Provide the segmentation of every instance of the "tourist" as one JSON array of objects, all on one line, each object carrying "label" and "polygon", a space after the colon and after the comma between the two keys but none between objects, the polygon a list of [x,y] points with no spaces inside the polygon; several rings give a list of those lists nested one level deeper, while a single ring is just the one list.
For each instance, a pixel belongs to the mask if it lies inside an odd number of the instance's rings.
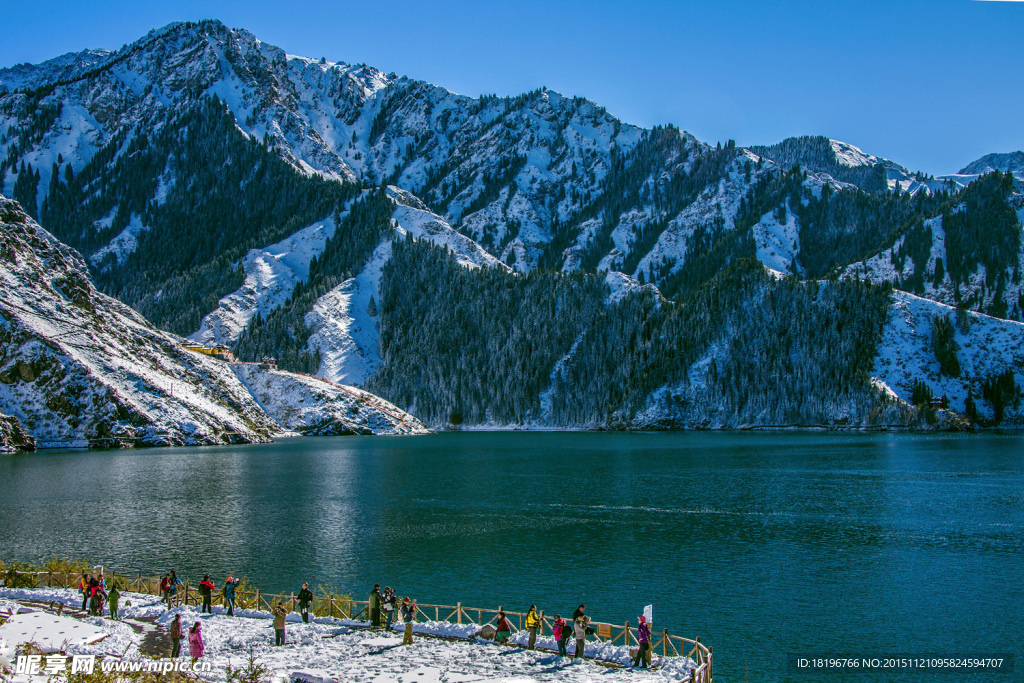
[{"label": "tourist", "polygon": [[180,651],[181,647],[180,642],[182,635],[181,617],[180,614],[176,614],[170,625],[171,653],[171,659],[176,658],[180,656]]},{"label": "tourist", "polygon": [[92,616],[101,616],[106,594],[101,587],[98,580],[94,580],[94,585],[91,590],[90,607],[89,611]]},{"label": "tourist", "polygon": [[300,591],[297,596],[299,609],[304,623],[309,623],[309,609],[314,597],[312,592],[308,589],[308,583],[304,582]]},{"label": "tourist", "polygon": [[212,594],[215,588],[215,584],[211,579],[209,574],[206,574],[199,585],[199,592],[202,599],[202,604],[201,613],[212,613]]},{"label": "tourist", "polygon": [[651,664],[651,651],[650,638],[651,640],[650,628],[644,616],[640,616],[637,631],[638,652],[633,662],[633,667],[640,666],[647,669]]},{"label": "tourist", "polygon": [[382,604],[385,616],[385,628],[390,631],[397,606],[397,596],[390,586],[386,586],[382,598]]},{"label": "tourist", "polygon": [[227,616],[233,616],[233,610],[235,602],[236,592],[236,588],[241,582],[241,580],[235,580],[230,574],[226,579],[223,590],[225,605],[227,609]]},{"label": "tourist", "polygon": [[275,646],[281,646],[285,644],[285,630],[287,611],[283,603],[279,601],[272,611],[274,618],[273,626],[275,630]]},{"label": "tourist", "polygon": [[511,634],[511,625],[503,611],[499,611],[496,626],[496,633],[494,639],[496,643],[506,643]]},{"label": "tourist", "polygon": [[160,582],[160,591],[161,601],[166,603],[169,609],[170,607],[170,603],[168,597],[170,575],[169,573],[164,575]]},{"label": "tourist", "polygon": [[371,627],[375,628],[381,626],[381,609],[382,597],[380,591],[380,584],[375,584],[369,596],[369,601],[370,621]]},{"label": "tourist", "polygon": [[90,616],[98,616],[97,611],[98,599],[97,594],[99,590],[99,582],[97,577],[93,576],[90,581],[89,586],[89,598],[87,611]]},{"label": "tourist", "polygon": [[204,645],[201,632],[201,623],[197,621],[189,630],[188,640],[189,642],[189,650],[193,666],[195,665],[196,660],[202,657],[204,653]]},{"label": "tourist", "polygon": [[553,636],[557,643],[558,651],[560,656],[567,657],[566,644],[570,634],[570,629],[566,621],[561,618],[560,614],[556,614],[553,624]]},{"label": "tourist", "polygon": [[541,622],[537,612],[536,605],[531,605],[526,616],[524,624],[529,633],[528,645],[528,649],[533,650],[535,647],[538,628]]},{"label": "tourist", "polygon": [[83,597],[82,610],[84,613],[87,609],[91,591],[90,592],[91,576],[87,573],[83,573],[82,578],[80,581],[80,591]]},{"label": "tourist", "polygon": [[576,648],[574,654],[575,658],[583,657],[585,653],[585,644],[588,626],[590,621],[589,617],[581,613],[573,622],[573,629],[576,641]]},{"label": "tourist", "polygon": [[175,571],[171,569],[168,579],[168,584],[167,603],[169,610],[171,607],[178,589],[182,584],[181,580],[176,575]]},{"label": "tourist", "polygon": [[413,623],[415,622],[417,609],[415,602],[410,602],[410,597],[404,597],[401,609],[401,614],[404,624],[404,634],[403,645],[411,645],[413,642]]},{"label": "tourist", "polygon": [[111,619],[115,620],[119,620],[118,605],[120,594],[116,580],[112,584],[108,597],[109,614]]},{"label": "tourist", "polygon": [[584,614],[586,607],[582,602],[574,612],[572,616],[572,621],[575,622],[578,618]]}]

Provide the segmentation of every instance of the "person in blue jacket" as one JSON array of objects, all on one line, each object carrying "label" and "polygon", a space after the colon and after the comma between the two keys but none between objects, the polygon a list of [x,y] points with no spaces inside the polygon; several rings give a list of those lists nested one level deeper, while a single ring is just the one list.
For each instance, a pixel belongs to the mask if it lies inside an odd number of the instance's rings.
[{"label": "person in blue jacket", "polygon": [[227,611],[227,616],[233,616],[233,610],[235,602],[235,594],[236,588],[241,582],[241,580],[236,580],[230,575],[226,578],[223,590],[225,604]]}]

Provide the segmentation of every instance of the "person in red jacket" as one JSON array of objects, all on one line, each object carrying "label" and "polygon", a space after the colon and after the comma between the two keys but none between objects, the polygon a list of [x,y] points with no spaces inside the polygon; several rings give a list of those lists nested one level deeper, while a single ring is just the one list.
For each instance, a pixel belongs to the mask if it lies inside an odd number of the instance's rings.
[{"label": "person in red jacket", "polygon": [[176,614],[170,626],[170,637],[172,646],[170,658],[177,658],[180,654],[181,645],[180,643],[183,633],[180,614]]},{"label": "person in red jacket", "polygon": [[202,606],[201,613],[212,613],[212,595],[215,588],[215,584],[211,579],[209,574],[206,574],[199,585],[199,591],[202,598]]},{"label": "person in red jacket", "polygon": [[566,648],[566,644],[571,633],[571,629],[566,621],[557,613],[553,625],[553,636],[557,643],[559,655],[563,657],[568,657]]},{"label": "person in red jacket", "polygon": [[494,640],[497,643],[506,643],[511,634],[512,628],[506,617],[505,613],[502,611],[498,613],[498,617],[495,628],[496,632]]},{"label": "person in red jacket", "polygon": [[170,575],[165,573],[165,576],[161,579],[160,584],[160,589],[161,601],[166,602],[169,608],[170,606],[168,597],[168,593],[170,584]]}]

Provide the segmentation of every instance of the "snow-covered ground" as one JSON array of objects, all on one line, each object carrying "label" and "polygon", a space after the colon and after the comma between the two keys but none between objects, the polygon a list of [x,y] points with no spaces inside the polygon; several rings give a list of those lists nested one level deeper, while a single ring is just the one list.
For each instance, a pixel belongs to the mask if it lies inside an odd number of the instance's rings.
[{"label": "snow-covered ground", "polygon": [[[655,658],[656,670],[650,671],[604,666],[588,659],[572,661],[543,650],[529,651],[523,647],[501,646],[474,637],[477,625],[430,622],[415,624],[414,633],[442,636],[447,639],[417,637],[412,646],[402,646],[401,625],[395,624],[394,633],[367,630],[366,623],[316,617],[306,625],[296,612],[288,616],[285,647],[273,647],[272,616],[266,611],[236,610],[236,617],[228,617],[216,606],[213,614],[200,614],[192,606],[166,610],[155,596],[123,592],[120,610],[122,619],[155,618],[165,629],[178,613],[185,627],[201,621],[206,654],[203,659],[211,664],[211,671],[200,675],[208,681],[224,681],[228,664],[235,668],[245,666],[250,650],[275,680],[344,681],[354,683],[412,682],[429,683],[584,681],[684,680],[694,663],[686,657]],[[97,644],[68,646],[66,654],[92,654],[112,658],[138,659],[141,636],[126,623],[93,616],[82,620],[109,634]],[[14,600],[53,601],[77,608],[82,603],[77,591],[61,589],[0,589],[0,613],[21,607]],[[628,664],[628,649],[590,640],[585,655],[616,664]],[[537,647],[555,649],[551,636],[539,636]],[[509,642],[521,646],[526,643],[526,631],[514,634]],[[15,676],[13,683],[28,683],[27,676]]]}]

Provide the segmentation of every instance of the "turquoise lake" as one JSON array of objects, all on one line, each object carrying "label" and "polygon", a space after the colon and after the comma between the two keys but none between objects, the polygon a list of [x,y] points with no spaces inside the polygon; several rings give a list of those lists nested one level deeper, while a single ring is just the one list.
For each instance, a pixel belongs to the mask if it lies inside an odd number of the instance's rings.
[{"label": "turquoise lake", "polygon": [[[82,556],[122,572],[162,573],[172,568],[193,582],[209,571],[220,586],[228,572],[242,574],[266,592],[298,590],[301,582],[334,587],[362,600],[376,581],[422,602],[525,610],[530,603],[565,616],[583,601],[596,621],[634,622],[646,604],[653,603],[655,625],[714,646],[716,681],[855,680],[838,675],[805,676],[787,671],[787,654],[932,654],[971,656],[1014,654],[1024,668],[1024,434],[946,435],[795,433],[546,433],[451,433],[412,437],[289,438],[270,445],[125,451],[64,451],[0,457],[0,557],[10,561]],[[1017,680],[1018,673],[967,680]],[[888,676],[865,676],[856,680],[894,680]],[[932,680],[932,673],[904,680]]]}]

